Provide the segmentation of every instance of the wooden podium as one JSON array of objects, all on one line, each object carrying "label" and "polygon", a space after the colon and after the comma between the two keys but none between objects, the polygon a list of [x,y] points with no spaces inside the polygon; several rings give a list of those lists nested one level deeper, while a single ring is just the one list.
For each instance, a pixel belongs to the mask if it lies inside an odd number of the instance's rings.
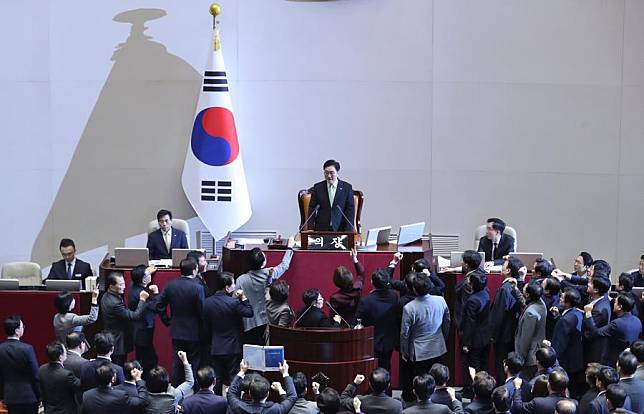
[{"label": "wooden podium", "polygon": [[318,231],[304,231],[300,233],[301,245],[302,250],[340,250],[349,251],[355,247],[355,243],[356,233],[352,232],[340,232]]},{"label": "wooden podium", "polygon": [[[306,329],[281,327],[269,325],[270,345],[283,345],[285,349],[285,358],[289,364],[291,374],[301,370],[309,379],[309,384],[317,378],[328,377],[327,385],[342,393],[348,383],[352,382],[357,374],[362,374],[367,377],[377,366],[377,361],[374,357],[374,327],[366,327],[362,329]],[[366,380],[359,388],[359,393],[366,393],[369,387]]]}]

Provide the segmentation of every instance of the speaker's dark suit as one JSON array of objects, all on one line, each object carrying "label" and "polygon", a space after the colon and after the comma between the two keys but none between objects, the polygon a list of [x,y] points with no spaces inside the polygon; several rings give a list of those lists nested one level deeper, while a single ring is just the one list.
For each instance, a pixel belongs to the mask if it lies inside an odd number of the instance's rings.
[{"label": "speaker's dark suit", "polygon": [[494,257],[492,257],[493,242],[484,236],[479,241],[478,252],[485,252],[485,262],[494,261],[495,265],[503,264],[503,257],[515,251],[515,241],[512,236],[506,234],[502,234],[497,247],[494,251]]},{"label": "speaker's dark suit", "polygon": [[130,412],[131,408],[144,407],[147,403],[148,394],[142,381],[138,381],[136,385],[138,395],[135,397],[130,396],[127,392],[121,389],[117,389],[112,387],[100,387],[92,389],[84,393],[81,414],[108,414],[125,413]]},{"label": "speaker's dark suit", "polygon": [[186,234],[182,231],[172,227],[172,232],[170,250],[167,249],[161,229],[157,229],[157,230],[148,234],[147,247],[149,251],[149,257],[151,260],[166,259],[171,259],[171,250],[177,248],[185,249],[189,248]]},{"label": "speaker's dark suit", "polygon": [[[316,215],[312,216],[309,222],[308,228],[319,231],[354,231],[354,213],[355,209],[352,185],[339,179],[338,181],[332,206],[330,203],[327,182],[324,181],[316,183],[310,191],[311,196],[307,218],[311,215],[315,209],[319,204],[319,209]],[[343,217],[343,213],[347,217],[349,221]]]},{"label": "speaker's dark suit", "polygon": [[296,327],[309,328],[332,328],[330,327],[339,328],[340,324],[331,319],[319,308],[313,306],[309,308],[304,308],[297,312],[297,319]]},{"label": "speaker's dark suit", "polygon": [[143,318],[145,309],[145,302],[140,301],[135,311],[129,310],[125,305],[122,296],[107,292],[101,297],[100,310],[100,314],[102,318],[104,330],[110,332],[114,339],[114,356],[123,356],[133,350],[133,332],[132,321]]},{"label": "speaker's dark suit", "polygon": [[75,392],[80,390],[80,380],[71,371],[66,369],[60,363],[49,363],[40,367],[39,372],[41,395],[46,414],[68,414],[77,412],[77,406],[75,398]]},{"label": "speaker's dark suit", "polygon": [[551,345],[556,352],[559,363],[571,377],[575,374],[584,370],[584,364],[582,338],[583,332],[583,312],[576,308],[571,308],[559,317],[555,324],[551,341]]},{"label": "speaker's dark suit", "polygon": [[37,404],[39,400],[39,393],[38,366],[36,357],[32,346],[15,339],[9,339],[0,345],[0,398],[8,406]]},{"label": "speaker's dark suit", "polygon": [[[81,260],[77,258],[71,273],[71,280],[79,280],[83,281],[86,277],[93,276],[93,273],[90,264]],[[52,263],[47,279],[56,280],[69,280],[67,273],[67,264],[64,259],[59,261]],[[75,277],[80,273],[81,277]]]},{"label": "speaker's dark suit", "polygon": [[374,326],[374,351],[380,367],[390,370],[391,355],[395,346],[399,345],[400,337],[400,333],[397,316],[399,307],[398,296],[397,292],[392,289],[384,288],[386,289],[375,289],[367,296],[362,298],[359,304],[356,314],[356,319],[361,319],[364,326]]},{"label": "speaker's dark suit", "polygon": [[185,414],[226,414],[228,405],[226,398],[215,394],[211,391],[202,389],[195,394],[185,399],[182,404],[183,412]]},{"label": "speaker's dark suit", "polygon": [[96,359],[88,361],[81,366],[81,378],[80,376],[82,390],[85,391],[97,387],[96,376],[96,369],[101,365],[108,362],[116,372],[116,385],[124,383],[124,375],[122,367],[117,365],[106,358],[98,356]]}]

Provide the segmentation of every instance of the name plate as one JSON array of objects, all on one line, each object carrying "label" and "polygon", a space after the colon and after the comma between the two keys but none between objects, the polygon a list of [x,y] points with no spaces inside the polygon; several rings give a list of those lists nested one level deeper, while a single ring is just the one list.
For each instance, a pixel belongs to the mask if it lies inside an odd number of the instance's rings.
[{"label": "name plate", "polygon": [[351,248],[349,243],[350,243],[349,237],[346,235],[331,235],[333,234],[325,235],[318,234],[311,236],[307,234],[307,250],[348,250]]}]

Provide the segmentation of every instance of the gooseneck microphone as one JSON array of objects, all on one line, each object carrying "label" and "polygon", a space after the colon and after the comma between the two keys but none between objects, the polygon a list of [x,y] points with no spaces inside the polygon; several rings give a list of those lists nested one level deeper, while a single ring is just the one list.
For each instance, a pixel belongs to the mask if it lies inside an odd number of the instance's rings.
[{"label": "gooseneck microphone", "polygon": [[308,217],[305,222],[301,225],[298,231],[298,233],[302,231],[302,230],[307,224],[314,215],[316,215],[320,207],[320,204],[318,204]]}]

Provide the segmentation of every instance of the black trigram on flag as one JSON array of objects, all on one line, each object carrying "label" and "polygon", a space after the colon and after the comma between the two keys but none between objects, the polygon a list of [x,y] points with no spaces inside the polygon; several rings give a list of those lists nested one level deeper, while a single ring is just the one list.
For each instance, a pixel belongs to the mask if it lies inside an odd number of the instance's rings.
[{"label": "black trigram on flag", "polygon": [[203,92],[229,92],[228,85],[225,71],[205,71],[203,81]]},{"label": "black trigram on flag", "polygon": [[207,181],[203,180],[205,181],[201,181],[201,201],[207,201],[232,202],[232,181]]}]

